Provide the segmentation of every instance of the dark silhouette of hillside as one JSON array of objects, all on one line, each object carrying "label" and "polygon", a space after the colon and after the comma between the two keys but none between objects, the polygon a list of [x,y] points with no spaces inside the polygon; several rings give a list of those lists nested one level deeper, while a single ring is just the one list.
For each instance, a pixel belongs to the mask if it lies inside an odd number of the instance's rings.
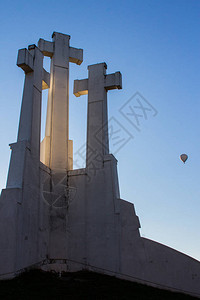
[{"label": "dark silhouette of hillside", "polygon": [[140,284],[118,279],[114,277],[95,273],[86,271],[84,271],[73,273],[65,273],[60,277],[56,274],[34,270],[26,272],[14,279],[8,280],[0,281],[0,300],[11,299],[29,300],[36,299],[54,299],[58,300],[63,299],[67,300],[76,299],[86,300],[91,299],[91,300],[118,299],[150,300],[181,299],[179,300],[194,299],[198,299],[190,296],[178,293],[174,293]]}]

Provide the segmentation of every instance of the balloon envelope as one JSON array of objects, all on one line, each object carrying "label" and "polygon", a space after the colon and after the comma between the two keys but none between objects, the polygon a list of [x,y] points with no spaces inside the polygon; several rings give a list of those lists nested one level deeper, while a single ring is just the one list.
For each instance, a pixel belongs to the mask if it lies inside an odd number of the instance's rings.
[{"label": "balloon envelope", "polygon": [[180,158],[183,162],[184,164],[188,158],[188,155],[186,154],[182,154],[181,153]]}]

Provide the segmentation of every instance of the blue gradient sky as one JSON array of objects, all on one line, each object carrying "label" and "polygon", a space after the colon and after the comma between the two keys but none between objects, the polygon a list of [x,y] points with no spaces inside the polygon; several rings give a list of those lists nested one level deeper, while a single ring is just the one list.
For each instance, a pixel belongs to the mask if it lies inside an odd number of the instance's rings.
[{"label": "blue gradient sky", "polygon": [[[141,223],[141,235],[171,246],[200,260],[200,241],[199,237],[200,221],[200,192],[199,188],[200,158],[199,124],[200,108],[199,100],[200,92],[200,0],[170,0],[94,1],[31,1],[6,1],[0,2],[1,64],[0,87],[0,189],[5,187],[10,154],[8,144],[16,141],[17,131],[23,86],[24,74],[16,65],[17,50],[37,42],[39,38],[50,40],[53,30],[71,35],[71,46],[84,49],[84,63],[80,66],[70,64],[70,136],[74,141],[75,152],[84,144],[86,135],[86,119],[87,97],[76,98],[72,93],[73,87],[73,79],[87,78],[87,65],[106,61],[109,73],[121,71],[123,78],[123,89],[119,91],[108,91],[109,118],[114,117],[135,137],[116,154],[121,190],[121,198],[133,202]],[[120,114],[119,109],[138,90],[159,113],[154,117],[149,117],[141,125],[140,133]],[[185,165],[179,159],[180,153],[187,153],[190,157]],[[45,107],[47,92],[44,92],[43,111]],[[44,64],[48,68],[48,59]]]}]

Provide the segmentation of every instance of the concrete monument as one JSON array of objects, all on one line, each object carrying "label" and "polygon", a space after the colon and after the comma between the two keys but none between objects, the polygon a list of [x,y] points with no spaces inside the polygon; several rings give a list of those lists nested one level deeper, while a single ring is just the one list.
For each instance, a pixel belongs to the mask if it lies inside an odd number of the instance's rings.
[{"label": "concrete monument", "polygon": [[[25,73],[25,81],[17,142],[10,145],[12,151],[6,189],[2,190],[0,201],[0,278],[11,278],[31,267],[49,271],[53,270],[58,272],[67,271],[73,272],[84,269],[112,275],[121,278],[200,297],[200,262],[186,255],[166,246],[140,236],[140,222],[135,212],[134,205],[120,198],[117,168],[117,160],[109,151],[107,100],[107,94],[109,90],[122,88],[122,77],[120,72],[106,74],[107,65],[103,63],[88,66],[88,78],[74,81],[74,96],[88,95],[87,132],[86,155],[86,167],[81,169],[73,170],[73,145],[69,138],[69,62],[80,65],[83,59],[83,53],[82,49],[71,48],[69,44],[70,36],[55,32],[52,37],[54,41],[39,40],[38,46],[32,45],[25,49],[19,50],[17,64]],[[40,145],[42,89],[49,88],[45,137]],[[51,67],[50,74],[43,68],[43,56],[51,57]]]}]

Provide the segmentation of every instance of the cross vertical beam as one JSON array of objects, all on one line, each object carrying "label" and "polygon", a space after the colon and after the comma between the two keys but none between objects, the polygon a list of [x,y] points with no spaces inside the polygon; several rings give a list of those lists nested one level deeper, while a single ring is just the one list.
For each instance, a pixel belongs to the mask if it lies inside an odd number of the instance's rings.
[{"label": "cross vertical beam", "polygon": [[[25,79],[23,95],[21,111],[20,120],[19,126],[18,137],[17,141],[25,140],[29,142],[33,152],[33,149],[39,152],[40,146],[40,139],[41,107],[42,91],[43,69],[43,54],[35,45],[31,45],[28,49],[19,50],[17,65],[20,67],[25,70]],[[28,58],[28,64],[24,61]],[[22,61],[26,63],[23,64]]]},{"label": "cross vertical beam", "polygon": [[107,104],[107,91],[113,89],[122,89],[122,82],[121,73],[117,72],[112,74],[106,75],[106,71],[107,67],[106,63],[101,63],[88,66],[88,79],[74,81],[74,95],[77,97],[88,93],[88,102],[87,125],[87,138],[86,161],[86,166],[87,168],[95,166],[102,167],[104,154],[105,155],[109,153],[108,125]]},{"label": "cross vertical beam", "polygon": [[42,159],[43,163],[56,172],[62,172],[72,168],[72,151],[73,147],[72,143],[69,139],[69,61],[77,64],[81,64],[83,59],[83,50],[69,47],[70,36],[56,32],[52,34],[53,42],[46,41],[42,39],[39,40],[38,45],[44,55],[51,57],[50,87],[48,97],[48,101],[46,123],[45,138],[42,142]]},{"label": "cross vertical beam", "polygon": [[[22,102],[21,110],[18,133],[17,143],[10,144],[12,151],[10,164],[7,182],[7,187],[22,187],[23,181],[24,164],[25,160],[25,156],[26,148],[30,150],[34,158],[39,161],[40,155],[40,142],[41,120],[41,109],[42,91],[42,87],[43,79],[48,83],[48,73],[43,68],[43,55],[39,48],[34,45],[30,45],[28,49],[20,49],[18,53],[17,65],[23,69],[25,73],[25,78]],[[45,74],[46,79],[44,79],[44,74]]]}]

